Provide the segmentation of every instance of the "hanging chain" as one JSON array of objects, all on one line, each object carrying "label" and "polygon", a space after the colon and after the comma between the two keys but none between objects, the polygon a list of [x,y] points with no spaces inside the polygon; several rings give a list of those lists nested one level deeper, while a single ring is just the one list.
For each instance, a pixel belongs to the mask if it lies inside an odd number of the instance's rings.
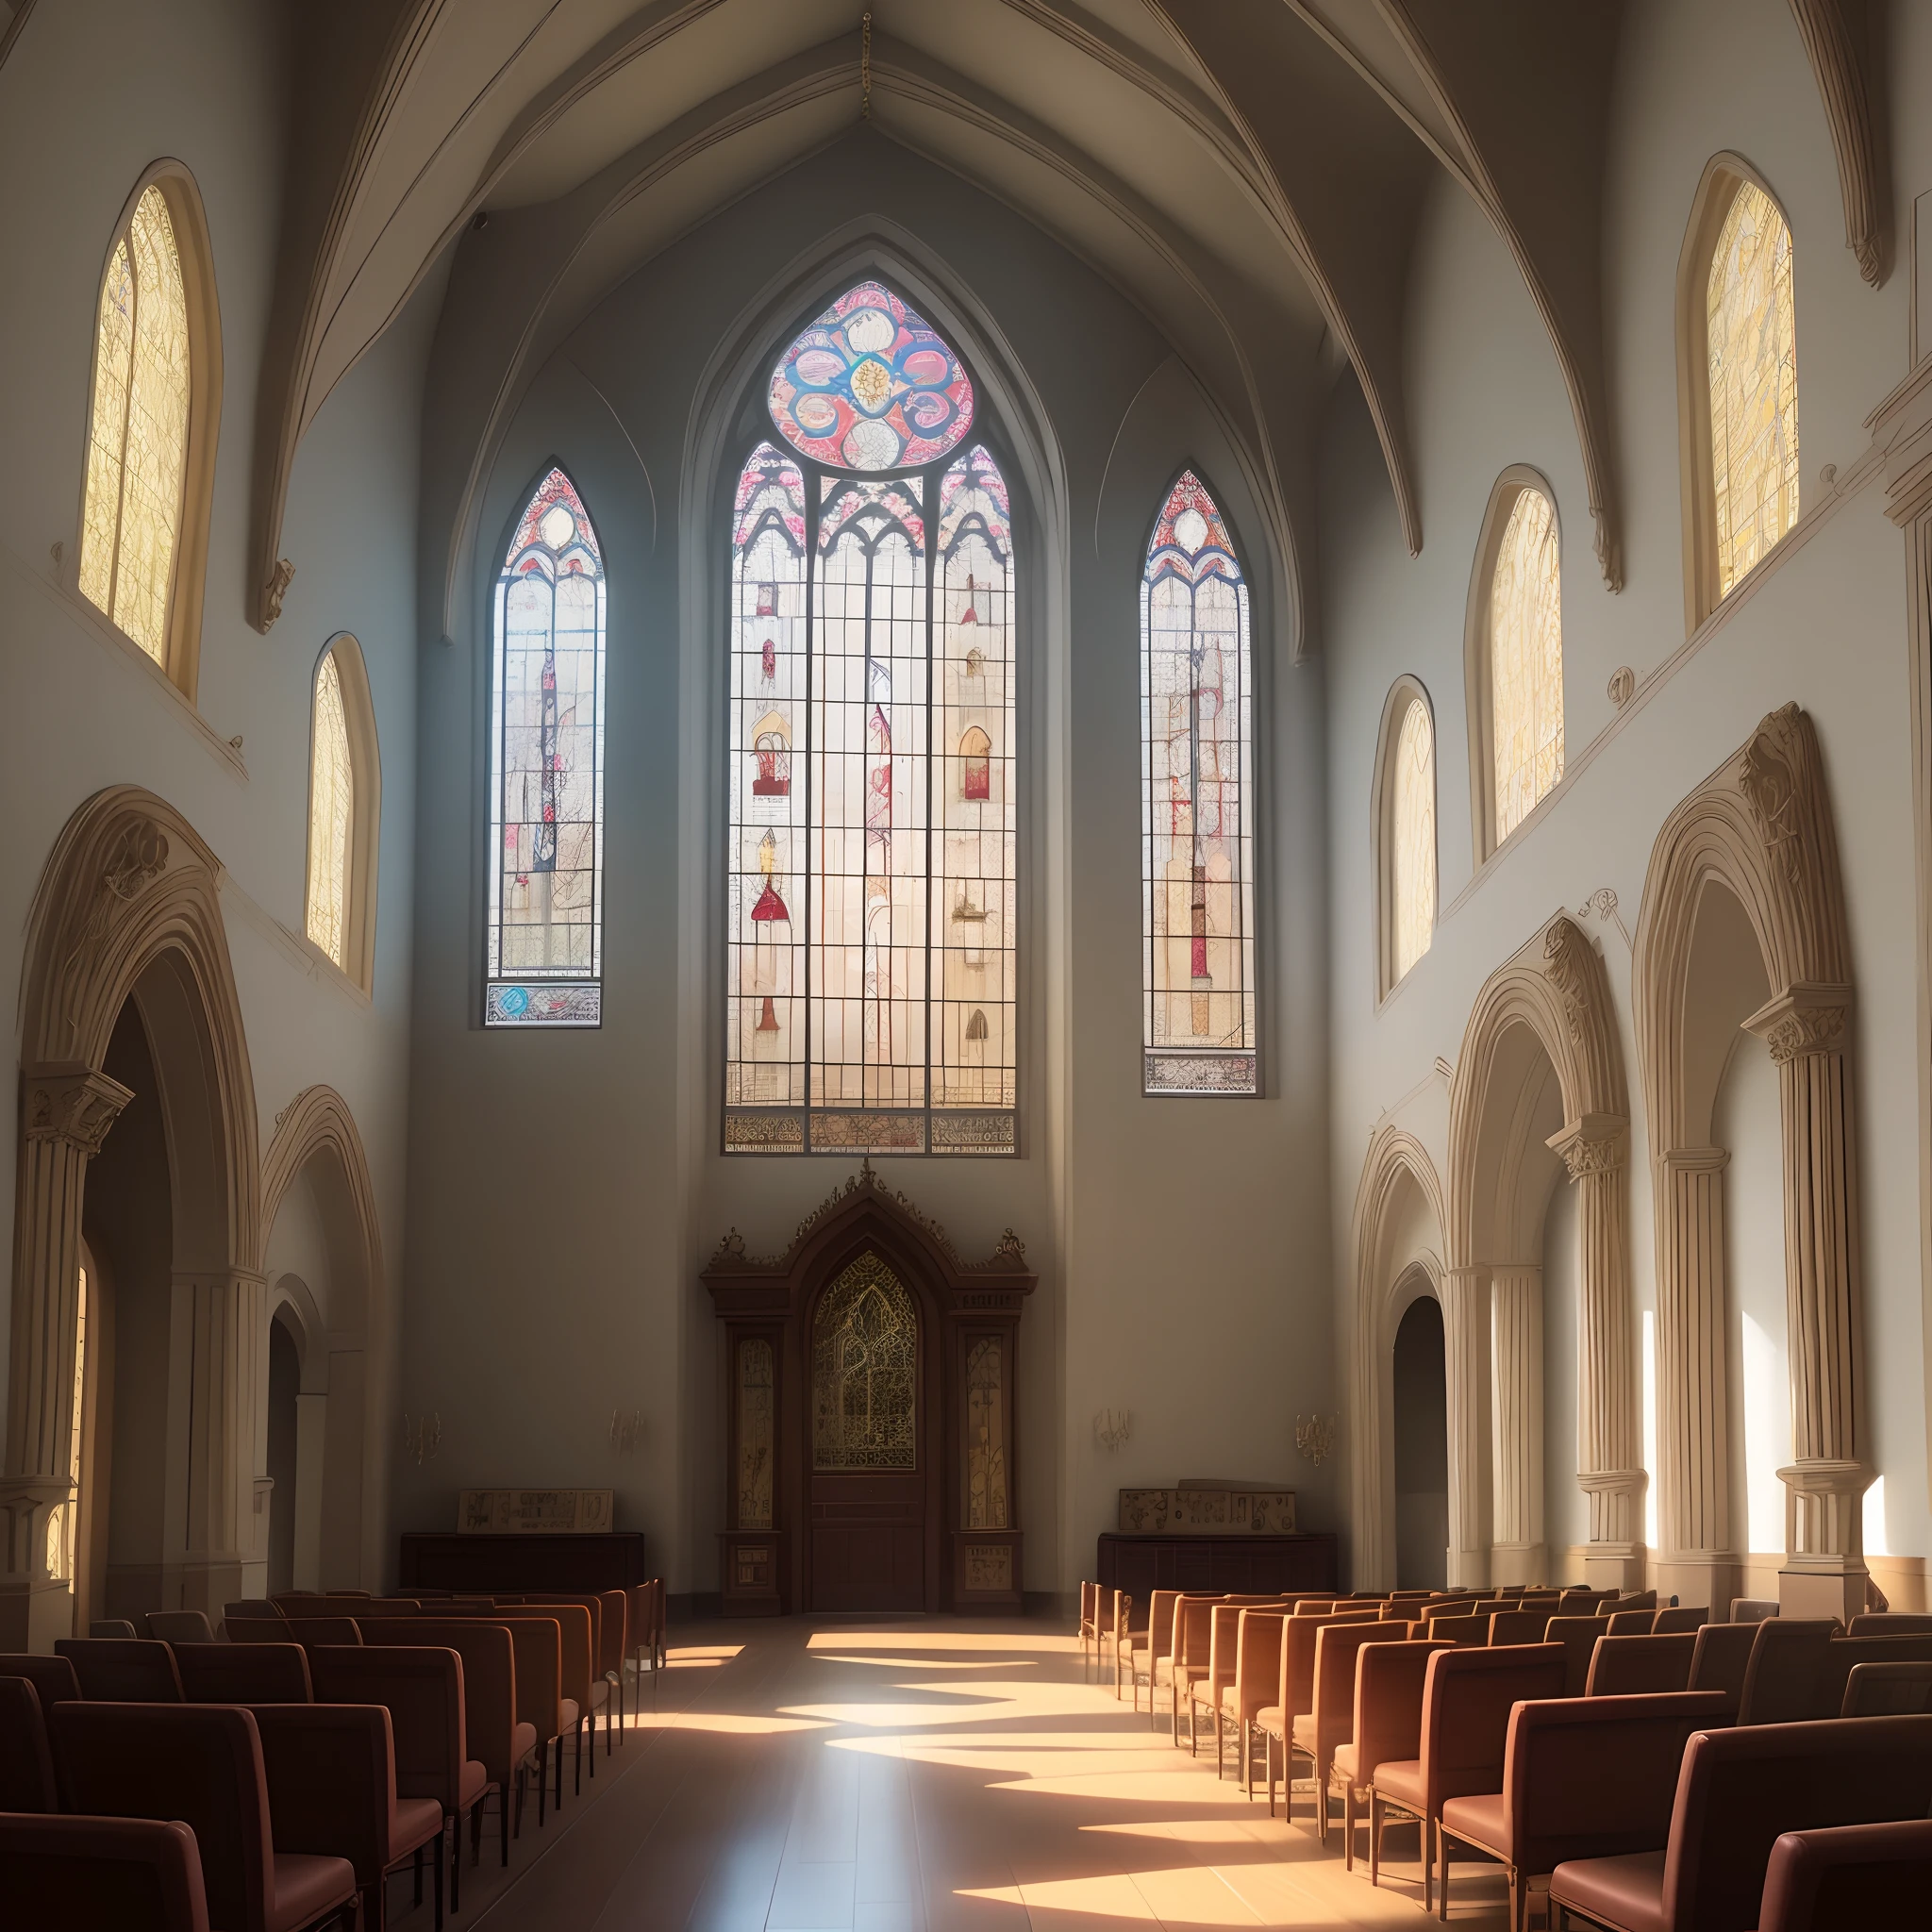
[{"label": "hanging chain", "polygon": [[868,9],[861,17],[861,50],[860,72],[862,118],[869,120],[871,115],[872,68],[872,13]]}]

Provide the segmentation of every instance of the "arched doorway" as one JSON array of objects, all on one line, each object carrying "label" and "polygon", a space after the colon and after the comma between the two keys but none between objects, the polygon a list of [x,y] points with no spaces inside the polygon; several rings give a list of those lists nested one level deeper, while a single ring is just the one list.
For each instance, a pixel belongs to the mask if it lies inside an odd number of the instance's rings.
[{"label": "arched doorway", "polygon": [[1393,1384],[1396,1587],[1401,1589],[1443,1588],[1446,1583],[1448,1535],[1448,1484],[1446,1369],[1441,1305],[1431,1293],[1423,1292],[1411,1302],[1397,1329],[1393,1351]]}]

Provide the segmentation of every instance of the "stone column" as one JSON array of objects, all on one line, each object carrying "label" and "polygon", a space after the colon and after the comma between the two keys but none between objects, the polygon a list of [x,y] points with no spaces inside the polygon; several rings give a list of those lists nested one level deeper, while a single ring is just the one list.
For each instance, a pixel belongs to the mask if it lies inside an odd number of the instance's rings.
[{"label": "stone column", "polygon": [[48,1562],[48,1524],[55,1508],[77,1507],[73,1481],[73,1395],[84,1183],[87,1165],[132,1093],[85,1063],[43,1064],[23,1072],[23,1121],[16,1199],[6,1473],[0,1479],[0,1650],[50,1652],[55,1639],[72,1635],[71,1582]]},{"label": "stone column", "polygon": [[1862,1552],[1862,1493],[1870,1478],[1859,1458],[1857,1385],[1861,1370],[1858,1306],[1860,1259],[1854,1201],[1855,1165],[1844,1047],[1851,1003],[1850,987],[1807,985],[1790,987],[1744,1023],[1766,1041],[1779,1074],[1783,1135],[1788,1344],[1791,1383],[1793,1463],[1777,1473],[1790,1492],[1789,1548],[1779,1585],[1780,1607],[1791,1615],[1851,1618],[1865,1607],[1867,1574]]},{"label": "stone column", "polygon": [[1492,1465],[1494,1488],[1490,1583],[1523,1584],[1548,1580],[1543,1527],[1542,1278],[1540,1265],[1497,1266],[1491,1272],[1491,1366]]},{"label": "stone column", "polygon": [[1488,1389],[1490,1338],[1488,1269],[1476,1267],[1447,1270],[1441,1283],[1445,1348],[1449,1542],[1446,1577],[1451,1587],[1485,1587],[1490,1580],[1489,1464],[1491,1420]]},{"label": "stone column", "polygon": [[1589,1115],[1569,1123],[1547,1142],[1564,1160],[1571,1181],[1578,1190],[1580,1334],[1579,1339],[1577,1479],[1591,1505],[1585,1580],[1594,1588],[1642,1588],[1644,1562],[1641,1499],[1647,1478],[1641,1465],[1638,1433],[1639,1388],[1632,1328],[1625,1120],[1610,1115]]}]

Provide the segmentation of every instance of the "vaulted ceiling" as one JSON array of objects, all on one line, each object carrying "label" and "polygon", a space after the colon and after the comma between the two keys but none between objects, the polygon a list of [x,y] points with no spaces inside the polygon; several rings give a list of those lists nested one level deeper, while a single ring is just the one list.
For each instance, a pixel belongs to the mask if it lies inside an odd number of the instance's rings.
[{"label": "vaulted ceiling", "polygon": [[[316,3],[299,20],[291,169],[256,447],[252,553],[260,628],[275,621],[281,509],[296,445],[330,391],[481,213],[544,208],[557,249],[503,334],[506,359],[528,367],[641,261],[734,199],[868,117],[879,134],[972,180],[1053,234],[1136,301],[1234,416],[1262,417],[1257,386],[1311,398],[1345,359],[1367,400],[1410,550],[1423,543],[1403,392],[1404,303],[1412,239],[1424,193],[1444,173],[1485,209],[1510,250],[1543,320],[1571,398],[1605,581],[1620,582],[1616,491],[1607,445],[1600,234],[1606,125],[1623,0],[426,0]],[[1790,0],[1820,78],[1862,88],[1864,50],[1834,0]]]}]

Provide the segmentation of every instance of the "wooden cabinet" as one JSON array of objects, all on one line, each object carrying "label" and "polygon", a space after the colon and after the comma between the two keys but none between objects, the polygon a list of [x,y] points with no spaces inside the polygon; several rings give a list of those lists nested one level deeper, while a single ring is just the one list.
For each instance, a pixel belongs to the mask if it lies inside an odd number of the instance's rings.
[{"label": "wooden cabinet", "polygon": [[401,1539],[400,1588],[441,1589],[457,1591],[591,1591],[627,1588],[649,1580],[643,1535],[638,1531],[601,1533],[405,1533]]},{"label": "wooden cabinet", "polygon": [[1273,1594],[1302,1591],[1317,1595],[1339,1588],[1337,1540],[1332,1533],[1226,1536],[1107,1533],[1099,1537],[1096,1576],[1102,1587],[1124,1590],[1143,1606],[1154,1590],[1183,1590],[1238,1594]]}]

